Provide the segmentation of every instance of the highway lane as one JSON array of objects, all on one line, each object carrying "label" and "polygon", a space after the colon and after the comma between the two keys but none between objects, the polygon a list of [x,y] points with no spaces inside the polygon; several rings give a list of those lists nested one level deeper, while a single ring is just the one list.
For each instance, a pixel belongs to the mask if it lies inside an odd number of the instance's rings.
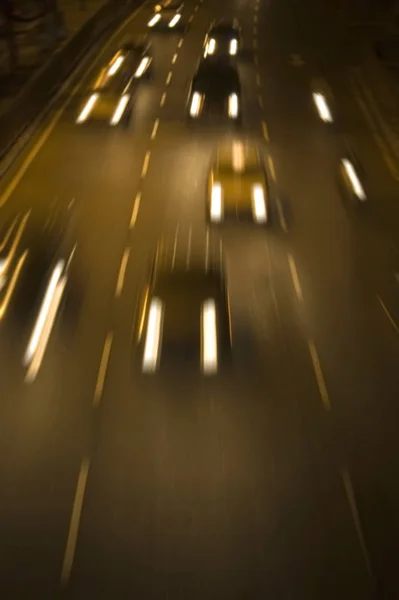
[{"label": "highway lane", "polygon": [[[285,245],[278,232],[269,234],[232,230],[222,236],[232,296],[234,329],[237,333],[235,370],[214,383],[194,380],[182,374],[177,382],[164,378],[148,381],[138,376],[134,368],[130,332],[138,293],[145,280],[144,264],[129,260],[123,291],[109,331],[112,342],[104,388],[98,402],[100,427],[89,463],[84,460],[75,505],[83,509],[70,583],[70,597],[75,598],[100,593],[106,598],[112,594],[187,597],[253,596],[267,593],[279,597],[319,595],[326,597],[371,597],[369,577],[340,472],[340,456],[336,446],[334,426],[324,410],[303,331],[303,315],[296,298]],[[147,254],[161,233],[169,250],[175,246],[183,260],[206,254],[207,234],[204,216],[204,185],[210,154],[219,135],[188,132],[180,122],[184,100],[173,88],[186,80],[200,47],[198,38],[186,52],[184,64],[178,60],[165,104],[166,124],[161,116],[140,198],[140,208],[129,242],[131,256]],[[219,234],[209,233],[211,252],[219,253]],[[243,120],[253,122],[255,116],[245,113]],[[255,86],[247,95],[256,98]],[[267,367],[262,375],[258,362]],[[294,508],[287,499],[293,496]]]},{"label": "highway lane", "polygon": [[[166,119],[161,116],[143,187],[133,238],[126,243],[130,251],[124,291],[112,313],[110,309],[130,216],[147,147],[143,134],[150,136],[158,114],[157,101],[162,102],[162,83],[168,76],[166,56],[154,90],[141,95],[143,145],[139,145],[134,125],[131,138],[82,135],[78,149],[70,143],[69,161],[55,161],[53,170],[42,164],[40,185],[59,164],[70,163],[71,168],[60,185],[88,199],[81,213],[82,263],[91,274],[72,362],[86,390],[93,385],[104,339],[113,340],[99,419],[99,429],[81,437],[87,442],[71,449],[67,466],[77,473],[76,457],[83,445],[85,457],[94,445],[72,588],[80,592],[108,582],[112,573],[118,575],[122,592],[129,579],[122,552],[143,569],[131,584],[134,590],[151,590],[154,597],[166,589],[177,593],[198,583],[198,597],[210,590],[234,593],[261,589],[285,597],[295,588],[307,598],[313,589],[328,597],[346,597],[355,590],[358,597],[368,597],[368,577],[340,475],[341,464],[335,454],[335,435],[326,423],[304,335],[304,316],[294,289],[284,240],[272,234],[266,248],[264,237],[231,232],[223,237],[232,288],[235,320],[258,341],[249,358],[268,359],[271,368],[264,377],[247,362],[228,379],[211,386],[202,384],[194,393],[192,382],[182,381],[181,387],[168,390],[131,379],[130,329],[134,302],[143,273],[143,258],[156,242],[159,232],[167,231],[173,240],[177,222],[183,252],[187,252],[191,226],[192,245],[206,244],[203,185],[209,152],[214,146],[217,135],[187,135],[180,122],[184,100],[181,90],[192,71],[208,21],[199,10],[189,35],[183,43],[184,63],[177,58],[164,106]],[[253,92],[246,92],[245,128],[259,128],[255,72],[247,65],[242,68],[243,79],[254,84]],[[317,548],[298,561],[298,548],[311,533],[315,534],[308,546]],[[92,395],[76,388],[75,404],[84,403],[87,411]],[[252,267],[252,290],[240,244],[245,245]],[[43,365],[43,382],[52,380],[56,368],[53,363]],[[120,558],[120,567],[114,571],[106,547]],[[84,368],[78,358],[93,355],[92,368]],[[272,278],[279,297],[274,305],[270,301]],[[92,573],[100,568],[104,571],[100,582],[92,582]],[[62,496],[71,511],[71,486]],[[269,480],[265,481],[265,457],[270,457]],[[274,540],[272,557],[265,546],[264,540]],[[294,496],[295,510],[285,504],[288,494]],[[113,204],[112,222],[108,199],[117,197],[120,204]],[[187,575],[185,580],[174,576],[180,566]],[[69,414],[71,430],[81,417],[81,412],[75,419]],[[269,328],[265,327],[264,300],[267,304]],[[236,578],[224,574],[236,564]],[[276,303],[284,321],[277,326]],[[181,407],[180,398],[188,397],[191,404]],[[114,337],[105,338],[109,321]],[[132,138],[135,142],[135,156],[129,154]],[[266,521],[264,506],[270,505],[270,518]],[[195,568],[200,559],[205,566],[201,573]],[[159,575],[157,580],[151,574],[150,562]],[[218,236],[212,236],[213,246],[218,250]],[[86,483],[85,462],[80,482]],[[248,285],[247,295],[243,295],[242,281]],[[264,267],[263,252],[271,258]],[[274,501],[270,500],[272,484],[275,488]],[[254,378],[248,391],[248,373]],[[55,583],[54,567],[49,578]],[[323,544],[323,562],[318,558]],[[69,351],[63,360],[71,361]],[[67,125],[66,139],[72,131]],[[169,560],[170,549],[176,550]]]},{"label": "highway lane", "polygon": [[[10,593],[14,597],[32,597],[32,589],[41,597],[58,586],[80,458],[90,445],[93,427],[91,405],[106,330],[105,326],[116,287],[118,270],[134,197],[141,177],[141,165],[150,138],[153,111],[158,103],[164,79],[177,42],[177,38],[165,42],[156,49],[155,83],[144,88],[138,93],[137,111],[128,134],[92,129],[78,131],[73,121],[77,111],[78,91],[71,99],[62,115],[4,208],[4,213],[31,208],[45,219],[54,197],[65,203],[75,199],[77,251],[74,274],[80,283],[82,300],[72,326],[66,314],[59,320],[51,338],[39,376],[32,386],[24,384],[19,341],[17,337],[2,338],[2,355],[7,374],[4,378],[1,410],[2,438],[1,470],[5,489],[1,503],[3,540],[1,584],[4,596]],[[139,14],[127,27],[127,32],[138,33],[144,31],[149,12]],[[91,65],[82,83],[86,83],[93,73]]]},{"label": "highway lane", "polygon": [[[345,46],[332,53],[333,42],[328,14],[320,17],[319,3],[309,3],[309,10],[293,11],[291,38],[288,33],[286,13],[287,4],[264,17],[265,30],[264,70],[268,100],[266,104],[271,125],[270,134],[278,152],[276,160],[279,176],[290,198],[293,224],[292,237],[310,325],[314,331],[333,406],[342,427],[340,434],[354,480],[365,537],[370,550],[372,564],[386,597],[396,597],[397,513],[398,487],[396,431],[392,423],[397,421],[398,380],[396,367],[398,356],[397,331],[376,295],[390,298],[389,309],[397,308],[397,292],[394,279],[395,253],[389,236],[395,231],[397,211],[388,212],[394,188],[387,169],[378,153],[378,147],[361,121],[353,98],[349,100],[346,72],[339,75],[344,59]],[[309,90],[311,78],[328,68],[334,73],[333,86],[338,108],[347,119],[338,125],[359,151],[366,167],[370,184],[372,208],[363,215],[355,215],[343,205],[335,187],[334,172],[342,141],[337,133],[329,134],[312,112]],[[289,54],[293,52],[300,54],[306,62],[297,68],[289,65]],[[286,51],[273,54],[282,38],[286,42]],[[279,60],[267,61],[266,57],[279,54]],[[348,55],[349,66],[354,56]],[[283,105],[283,97],[291,100]]]}]

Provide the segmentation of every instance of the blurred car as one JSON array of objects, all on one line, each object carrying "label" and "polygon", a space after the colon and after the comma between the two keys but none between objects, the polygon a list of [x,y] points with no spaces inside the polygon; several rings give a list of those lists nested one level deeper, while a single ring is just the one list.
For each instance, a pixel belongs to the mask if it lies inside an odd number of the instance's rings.
[{"label": "blurred car", "polygon": [[148,28],[158,31],[181,31],[185,29],[185,25],[182,14],[183,3],[179,2],[170,2],[165,1],[155,5],[153,14],[147,24]]},{"label": "blurred car", "polygon": [[180,12],[183,10],[184,6],[184,2],[182,2],[178,0],[163,0],[163,1],[156,3],[154,7],[154,11],[155,13],[160,12],[164,10],[173,10],[176,12]]},{"label": "blurred car", "polygon": [[112,126],[129,123],[137,81],[145,77],[151,76],[152,66],[151,44],[147,35],[133,40],[126,41],[113,55],[109,62],[103,67],[90,86],[78,114],[76,123],[81,124],[91,120],[105,121]]},{"label": "blurred car", "polygon": [[229,300],[223,271],[220,265],[209,264],[207,270],[203,265],[193,264],[188,270],[185,264],[174,263],[172,268],[169,258],[158,251],[153,262],[147,284],[139,300],[134,335],[134,341],[141,371],[147,374],[153,374],[160,368],[175,367],[186,370],[190,365],[198,372],[208,375],[215,375],[230,354],[232,343]]},{"label": "blurred car", "polygon": [[213,22],[205,38],[204,45],[204,49],[203,53],[204,57],[210,56],[229,57],[233,57],[238,55],[242,47],[242,35],[240,26],[237,19],[221,19]]},{"label": "blurred car", "polygon": [[234,66],[221,61],[210,58],[207,58],[201,61],[191,83],[188,102],[188,111],[190,120],[195,120],[201,117],[214,117],[212,116],[224,117],[236,123],[241,122],[241,89],[239,77],[237,70]]},{"label": "blurred car", "polygon": [[54,212],[45,219],[40,219],[31,211],[18,214],[7,222],[0,234],[0,326],[3,319],[11,323],[15,330],[19,330],[23,339],[24,351],[22,361],[27,370],[27,378],[34,378],[41,363],[51,331],[64,298],[71,265],[76,248],[75,235],[71,235],[70,222],[67,214],[60,215]]},{"label": "blurred car", "polygon": [[238,141],[232,143],[223,145],[218,148],[210,170],[208,181],[207,210],[207,218],[213,223],[219,223],[230,214],[236,217],[245,216],[259,224],[269,224],[269,189],[266,174],[257,145]]}]

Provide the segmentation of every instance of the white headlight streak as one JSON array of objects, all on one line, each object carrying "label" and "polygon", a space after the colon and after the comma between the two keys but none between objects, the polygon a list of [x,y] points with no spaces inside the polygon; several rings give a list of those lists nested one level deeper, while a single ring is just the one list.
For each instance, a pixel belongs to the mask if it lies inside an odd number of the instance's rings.
[{"label": "white headlight streak", "polygon": [[344,167],[350,181],[353,191],[357,197],[361,200],[366,200],[366,195],[354,168],[351,162],[347,159],[342,159],[342,163]]},{"label": "white headlight streak", "polygon": [[260,223],[265,223],[267,220],[267,215],[265,199],[263,186],[260,184],[254,184],[252,187],[252,198],[253,214],[256,221]]},{"label": "white headlight streak", "polygon": [[156,25],[159,21],[161,19],[161,15],[159,13],[155,15],[154,15],[150,21],[148,23],[148,27],[152,27]]},{"label": "white headlight streak", "polygon": [[236,93],[232,93],[229,97],[228,102],[228,114],[230,118],[236,119],[238,116],[239,104],[238,97]]},{"label": "white headlight streak", "polygon": [[319,114],[320,118],[325,122],[333,122],[333,118],[325,98],[321,93],[313,93],[313,98],[314,102]]},{"label": "white headlight streak", "polygon": [[107,74],[109,76],[113,76],[119,69],[124,61],[125,57],[121,55],[115,61],[110,67]]},{"label": "white headlight streak", "polygon": [[64,268],[64,260],[59,261],[54,269],[47,287],[46,291],[34,328],[25,353],[23,361],[25,366],[30,365],[27,375],[27,380],[32,381],[35,377],[39,369],[56,316],[66,284],[67,280],[66,276],[62,276]]},{"label": "white headlight streak", "polygon": [[117,125],[120,121],[126,108],[130,98],[128,94],[124,94],[120,99],[111,119],[110,124],[113,125]]},{"label": "white headlight streak", "polygon": [[190,108],[190,116],[195,118],[196,116],[197,118],[199,114],[201,109],[202,98],[200,93],[198,92],[194,92],[192,96],[192,98]]},{"label": "white headlight streak", "polygon": [[171,28],[172,28],[177,24],[181,17],[181,15],[180,14],[176,14],[169,23],[168,27]]},{"label": "white headlight streak", "polygon": [[233,39],[230,41],[229,50],[229,54],[231,55],[235,55],[237,54],[238,44],[237,39]]},{"label": "white headlight streak", "polygon": [[99,94],[95,93],[90,96],[90,97],[87,102],[80,114],[76,122],[80,124],[84,122],[88,117],[94,106],[98,100],[99,96]]},{"label": "white headlight streak", "polygon": [[216,43],[215,39],[211,38],[208,43],[207,46],[207,54],[212,55],[214,54],[216,47]]},{"label": "white headlight streak", "polygon": [[218,368],[218,350],[217,333],[216,310],[215,301],[212,299],[208,299],[203,303],[202,314],[202,368],[205,375],[211,375],[216,373]]},{"label": "white headlight streak", "polygon": [[160,347],[160,340],[162,323],[163,307],[161,300],[158,298],[153,298],[150,304],[149,315],[145,343],[142,368],[144,372],[152,373],[156,370],[158,362]]},{"label": "white headlight streak", "polygon": [[146,71],[151,61],[150,57],[144,57],[141,61],[135,73],[135,78],[140,78]]},{"label": "white headlight streak", "polygon": [[222,189],[221,184],[217,182],[218,183],[213,183],[212,187],[211,196],[211,202],[210,213],[211,221],[215,222],[219,222],[222,217]]}]

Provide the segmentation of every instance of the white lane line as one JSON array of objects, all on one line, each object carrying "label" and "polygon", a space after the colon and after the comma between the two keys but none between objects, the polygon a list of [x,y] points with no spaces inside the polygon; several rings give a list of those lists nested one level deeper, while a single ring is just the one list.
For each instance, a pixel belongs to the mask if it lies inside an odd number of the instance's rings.
[{"label": "white lane line", "polygon": [[263,100],[260,94],[258,94],[258,102],[261,109],[263,110]]},{"label": "white lane line", "polygon": [[394,320],[383,301],[379,295],[377,295],[377,298],[385,314],[396,333],[399,334],[399,329]]},{"label": "white lane line", "polygon": [[209,265],[209,228],[207,228],[206,233],[206,240],[205,259],[205,267],[206,271],[208,271]]},{"label": "white lane line", "polygon": [[256,12],[259,11],[259,4],[256,3],[254,9]]},{"label": "white lane line", "polygon": [[268,164],[269,170],[274,181],[276,182],[276,174],[274,164],[274,162],[271,156],[272,155],[268,155]]},{"label": "white lane line", "polygon": [[303,300],[303,296],[297,270],[295,261],[291,253],[288,253],[288,260],[292,279],[294,287],[298,300],[302,301]]},{"label": "white lane line", "polygon": [[318,386],[320,395],[325,409],[330,410],[331,408],[330,400],[320,362],[317,350],[313,341],[308,339],[308,345]]},{"label": "white lane line", "polygon": [[169,71],[168,76],[167,74],[166,85],[168,86],[170,84],[172,77],[172,71]]},{"label": "white lane line", "polygon": [[165,91],[162,95],[160,103],[160,106],[163,107],[165,103],[166,99],[166,95],[167,95]]},{"label": "white lane line", "polygon": [[259,88],[261,86],[261,82],[259,73],[257,73],[256,76],[256,83]]},{"label": "white lane line", "polygon": [[269,135],[267,125],[265,121],[262,121],[262,130],[263,136],[268,143],[269,141]]},{"label": "white lane line", "polygon": [[157,118],[154,123],[151,135],[151,140],[154,140],[156,136],[158,130],[159,124],[159,118]]},{"label": "white lane line", "polygon": [[179,223],[176,228],[175,236],[174,241],[173,253],[172,260],[172,264],[171,266],[172,270],[173,270],[175,263],[177,247],[178,236],[179,230]]},{"label": "white lane line", "polygon": [[196,5],[194,9],[194,12],[198,11],[199,7],[199,5]]},{"label": "white lane line", "polygon": [[367,568],[369,575],[373,580],[374,576],[370,558],[362,528],[359,512],[357,506],[354,490],[350,475],[348,469],[344,468],[341,473],[344,486],[350,508],[356,531],[358,537],[362,552]]},{"label": "white lane line", "polygon": [[254,23],[257,23],[258,17],[257,13],[256,15],[255,13],[253,19]]},{"label": "white lane line", "polygon": [[178,43],[178,48],[181,48],[182,44],[183,46],[184,38],[180,38],[179,42]]},{"label": "white lane line", "polygon": [[132,213],[130,222],[129,227],[131,229],[133,228],[136,222],[139,210],[141,198],[141,192],[137,192],[133,205]]},{"label": "white lane line", "polygon": [[120,297],[121,294],[123,289],[126,271],[130,253],[130,247],[129,247],[124,250],[124,252],[121,261],[118,277],[115,295],[116,297]]},{"label": "white lane line", "polygon": [[150,157],[151,152],[147,150],[144,160],[141,174],[141,178],[144,178],[146,175],[147,174]]},{"label": "white lane line", "polygon": [[188,20],[189,24],[190,23],[193,21],[194,15],[191,15]]},{"label": "white lane line", "polygon": [[284,232],[287,233],[288,231],[287,223],[284,214],[280,199],[277,195],[276,197],[276,202],[277,210],[279,217],[280,224]]},{"label": "white lane line", "polygon": [[113,337],[113,332],[108,332],[107,336],[105,341],[98,374],[95,390],[93,401],[93,406],[97,406],[101,398],[104,386],[107,369],[112,345]]},{"label": "white lane line", "polygon": [[192,234],[192,227],[190,226],[189,230],[188,243],[186,261],[186,269],[188,269],[191,255]]},{"label": "white lane line", "polygon": [[253,46],[255,49],[259,46],[258,45],[256,37],[253,41]]},{"label": "white lane line", "polygon": [[[6,203],[20,182],[30,165],[33,161],[48,138],[61,117],[66,108],[71,103],[71,98],[69,94],[67,99],[56,113],[46,129],[34,145],[32,149],[28,154],[21,166],[0,197],[0,206]],[[139,6],[130,16],[114,33],[103,46],[103,50],[109,47],[120,34],[122,30],[126,28],[127,24],[131,22],[136,16],[142,10],[143,6]],[[82,71],[87,75],[87,67],[85,68],[86,63],[89,63],[91,68],[93,64],[93,52],[89,51],[85,59],[80,64],[76,70],[78,72]],[[80,82],[73,90],[73,97],[83,84],[85,78],[83,75]],[[65,85],[60,89],[60,93],[64,89]],[[98,57],[101,58],[102,54]]]},{"label": "white lane line", "polygon": [[90,464],[89,458],[84,458],[81,464],[75,495],[71,518],[69,528],[61,575],[61,583],[64,585],[68,583],[71,573],[76,547],[81,517],[82,510]]},{"label": "white lane line", "polygon": [[178,55],[179,54],[175,53],[172,59],[172,64],[175,64],[177,60],[178,56]]}]

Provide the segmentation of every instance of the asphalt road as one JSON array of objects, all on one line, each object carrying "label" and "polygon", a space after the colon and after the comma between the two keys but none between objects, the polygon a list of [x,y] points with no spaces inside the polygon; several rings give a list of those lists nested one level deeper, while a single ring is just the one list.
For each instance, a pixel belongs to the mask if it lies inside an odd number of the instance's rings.
[{"label": "asphalt road", "polygon": [[[335,29],[315,0],[301,11],[293,0],[262,2],[241,1],[185,3],[190,26],[185,36],[156,36],[153,81],[140,88],[128,131],[75,126],[74,119],[84,85],[124,34],[144,32],[150,11],[147,4],[96,58],[88,57],[81,88],[65,92],[63,112],[54,112],[1,187],[4,214],[31,209],[45,218],[54,199],[67,205],[73,200],[77,246],[71,278],[79,303],[59,316],[36,380],[26,384],[21,358],[22,337],[3,319],[0,347],[3,368],[0,410],[1,538],[0,593],[3,598],[133,598],[398,598],[395,561],[398,555],[399,497],[396,433],[398,387],[398,332],[393,321],[399,300],[395,277],[394,217],[388,219],[378,203],[379,193],[392,201],[394,187],[382,157],[360,114],[345,73],[341,77],[339,67],[346,64],[346,46],[332,53]],[[143,378],[134,367],[131,333],[138,296],[144,284],[147,261],[160,237],[186,262],[211,254],[224,256],[232,305],[234,369],[210,381],[190,376]],[[243,226],[208,232],[205,220],[205,182],[212,150],[224,136],[247,136],[263,145],[273,191],[272,228],[266,232]],[[239,67],[243,90],[243,131],[187,127],[184,118],[188,88],[211,18],[237,15],[243,27],[246,50]],[[336,182],[337,164],[346,139],[359,147],[372,193],[366,210],[359,214],[344,202]],[[339,115],[345,115],[330,129],[318,119],[310,95],[311,78],[326,74],[326,64],[335,68],[331,82]]]}]

